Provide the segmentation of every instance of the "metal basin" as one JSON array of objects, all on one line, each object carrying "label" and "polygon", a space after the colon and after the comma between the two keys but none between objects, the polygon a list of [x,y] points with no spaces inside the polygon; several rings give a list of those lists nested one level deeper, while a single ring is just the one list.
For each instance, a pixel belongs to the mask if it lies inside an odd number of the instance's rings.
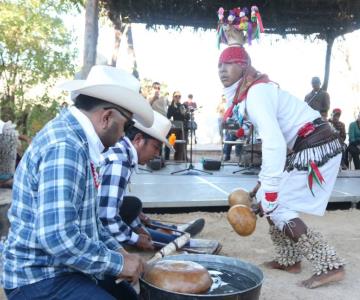
[{"label": "metal basin", "polygon": [[204,294],[186,294],[167,291],[157,287],[140,278],[140,295],[142,300],[200,300],[209,299],[216,300],[220,299],[233,300],[255,300],[259,299],[261,287],[263,280],[263,273],[257,266],[234,258],[214,255],[190,254],[169,256],[163,259],[170,260],[181,260],[197,262],[207,268],[213,280],[213,284],[208,292]]}]

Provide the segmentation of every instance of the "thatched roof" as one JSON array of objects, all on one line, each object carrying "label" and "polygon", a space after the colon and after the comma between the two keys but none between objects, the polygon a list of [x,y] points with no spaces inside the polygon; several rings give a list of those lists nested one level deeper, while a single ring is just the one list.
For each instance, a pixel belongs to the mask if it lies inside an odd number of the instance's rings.
[{"label": "thatched roof", "polygon": [[285,35],[290,33],[299,34],[311,34],[315,33],[319,34],[319,38],[326,39],[335,37],[355,30],[360,28],[360,1],[353,0],[274,0],[242,1],[180,0],[103,0],[103,3],[111,20],[116,23],[119,18],[120,13],[124,22],[145,23],[150,26],[163,25],[170,27],[187,26],[191,26],[195,28],[215,29],[217,24],[217,10],[221,6],[226,9],[230,9],[236,6],[245,6],[249,7],[255,4],[259,7],[267,33],[274,33]]}]

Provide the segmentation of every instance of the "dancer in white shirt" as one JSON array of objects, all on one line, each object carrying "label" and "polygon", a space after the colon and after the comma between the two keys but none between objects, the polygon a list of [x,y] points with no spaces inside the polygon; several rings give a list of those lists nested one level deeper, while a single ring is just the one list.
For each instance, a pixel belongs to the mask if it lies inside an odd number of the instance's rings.
[{"label": "dancer in white shirt", "polygon": [[262,164],[259,176],[259,183],[251,194],[256,195],[262,215],[266,216],[270,225],[270,235],[277,252],[277,257],[265,265],[269,267],[295,273],[301,272],[301,260],[306,257],[311,263],[315,275],[302,282],[305,287],[314,288],[328,283],[342,280],[345,274],[344,263],[320,234],[306,226],[299,216],[299,212],[323,216],[336,179],[341,159],[342,145],[326,121],[322,120],[320,114],[305,103],[287,92],[280,89],[278,85],[252,67],[250,57],[242,46],[248,40],[239,28],[236,11],[231,11],[227,22],[221,13],[219,17],[219,33],[224,41],[229,45],[220,55],[218,66],[219,77],[224,86],[224,94],[231,105],[226,112],[224,118],[231,116],[236,117],[241,124],[245,118],[255,126],[262,141]]}]

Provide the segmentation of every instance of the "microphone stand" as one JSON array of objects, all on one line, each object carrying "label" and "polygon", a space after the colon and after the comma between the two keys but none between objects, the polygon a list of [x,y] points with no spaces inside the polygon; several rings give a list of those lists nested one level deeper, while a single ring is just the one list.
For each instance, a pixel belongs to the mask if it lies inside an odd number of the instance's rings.
[{"label": "microphone stand", "polygon": [[190,110],[190,154],[190,162],[188,167],[184,169],[180,170],[170,173],[171,175],[184,172],[187,172],[181,175],[202,175],[199,173],[204,173],[212,175],[212,173],[210,172],[198,169],[196,169],[192,163],[192,159],[193,149],[192,144],[193,146],[193,132],[194,114],[194,110]]},{"label": "microphone stand", "polygon": [[258,175],[258,167],[255,167],[254,164],[253,160],[254,148],[254,127],[255,126],[251,125],[251,153],[250,162],[249,166],[232,172],[232,174],[235,174],[239,172],[244,172],[241,174],[248,175]]}]

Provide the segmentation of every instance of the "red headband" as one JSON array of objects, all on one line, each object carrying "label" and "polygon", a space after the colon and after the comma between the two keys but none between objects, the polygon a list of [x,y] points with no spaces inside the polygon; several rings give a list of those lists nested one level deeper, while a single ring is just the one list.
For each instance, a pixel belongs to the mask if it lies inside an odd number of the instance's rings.
[{"label": "red headband", "polygon": [[229,47],[225,49],[224,49],[219,58],[219,63],[233,63],[246,64],[250,65],[251,64],[251,60],[248,54],[244,48],[243,47],[233,46],[234,47]]}]

